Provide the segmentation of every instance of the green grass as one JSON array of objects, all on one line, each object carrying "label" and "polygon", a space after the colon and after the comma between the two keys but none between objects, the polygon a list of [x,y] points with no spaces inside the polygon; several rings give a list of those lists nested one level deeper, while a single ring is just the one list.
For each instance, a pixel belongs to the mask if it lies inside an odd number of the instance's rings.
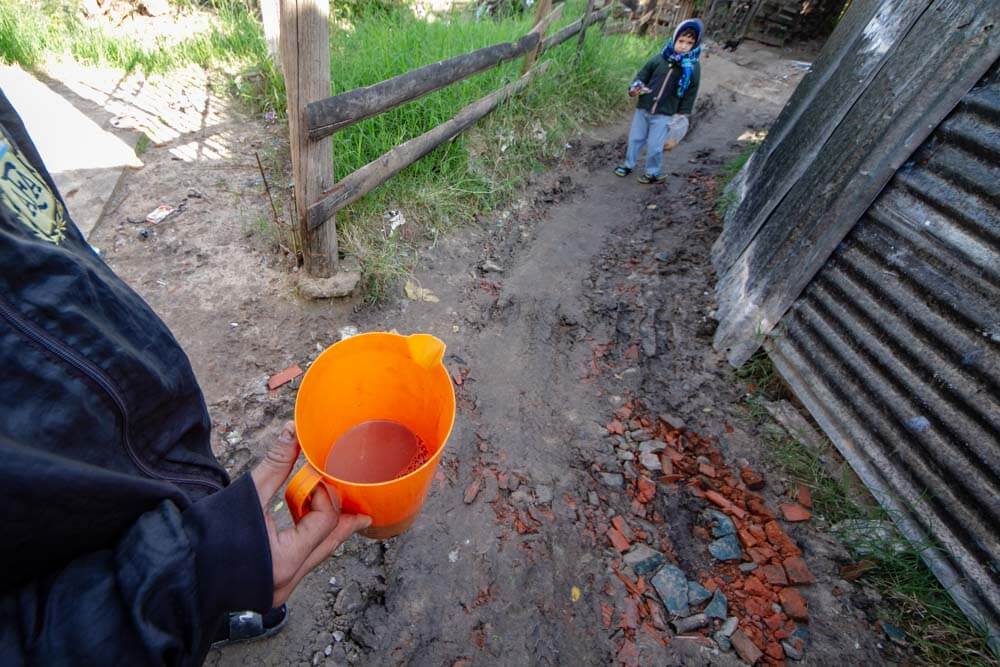
[{"label": "green grass", "polygon": [[160,73],[191,63],[206,67],[266,58],[266,46],[256,33],[260,31],[256,17],[241,0],[214,0],[207,4],[214,9],[219,19],[214,28],[171,45],[160,42],[154,47],[146,46],[133,39],[113,35],[82,20],[77,3],[54,0],[6,0],[0,4],[0,62],[20,65],[30,70],[40,66],[47,55],[67,55],[84,64],[118,67],[130,72]]},{"label": "green grass", "polygon": [[[883,535],[867,534],[846,543],[856,560],[873,560],[874,567],[861,576],[858,581],[879,591],[884,599],[879,609],[880,618],[903,629],[921,664],[931,665],[1000,665],[987,646],[984,632],[974,626],[962,613],[920,557],[920,552],[931,545],[914,545],[902,539],[887,539]],[[761,350],[736,372],[737,377],[747,388],[746,406],[751,419],[759,425],[760,438],[790,480],[809,487],[812,497],[814,514],[831,524],[847,520],[869,521],[887,525],[892,517],[856,482],[845,463],[837,475],[824,460],[830,456],[833,444],[828,444],[825,451],[817,451],[779,427],[773,421],[762,403],[787,397],[787,390],[768,356]]]},{"label": "green grass", "polygon": [[719,194],[716,206],[716,211],[720,217],[724,217],[727,212],[737,201],[737,196],[735,192],[726,188],[729,184],[746,163],[754,152],[760,145],[761,141],[752,140],[746,143],[741,149],[740,153],[729,160],[720,168],[715,177],[716,187]]}]

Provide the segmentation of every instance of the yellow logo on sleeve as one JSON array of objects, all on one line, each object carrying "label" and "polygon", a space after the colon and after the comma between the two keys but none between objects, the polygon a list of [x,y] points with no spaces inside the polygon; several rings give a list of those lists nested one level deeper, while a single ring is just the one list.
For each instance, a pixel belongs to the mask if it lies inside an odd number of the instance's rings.
[{"label": "yellow logo on sleeve", "polygon": [[17,221],[26,226],[39,238],[57,244],[65,237],[66,223],[66,214],[62,205],[40,174],[35,170],[0,127],[0,205],[7,209]]}]

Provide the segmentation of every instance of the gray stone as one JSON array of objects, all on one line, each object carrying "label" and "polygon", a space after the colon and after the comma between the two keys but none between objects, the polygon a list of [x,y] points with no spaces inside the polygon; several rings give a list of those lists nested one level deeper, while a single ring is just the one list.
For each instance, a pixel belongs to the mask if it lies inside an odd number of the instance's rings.
[{"label": "gray stone", "polygon": [[617,456],[620,460],[627,461],[635,461],[635,455],[631,452],[624,449],[618,449],[617,452]]},{"label": "gray stone", "polygon": [[725,621],[719,631],[727,637],[729,637],[734,633],[738,627],[738,623],[739,619],[736,617],[730,617]]},{"label": "gray stone", "polygon": [[511,494],[510,499],[512,503],[519,505],[530,505],[533,499],[530,492],[525,488],[520,488]]},{"label": "gray stone", "polygon": [[717,538],[724,537],[728,535],[735,535],[737,531],[735,526],[730,517],[716,510],[708,509],[707,513],[715,523],[712,528],[712,535]]},{"label": "gray stone", "polygon": [[303,298],[314,300],[345,297],[353,293],[361,278],[361,272],[360,265],[355,258],[349,258],[341,262],[340,270],[330,277],[322,278],[303,275],[299,278],[298,291]]},{"label": "gray stone", "polygon": [[[683,419],[666,413],[659,414],[659,419],[665,424],[674,430],[682,432],[686,430],[686,424]],[[684,390],[689,390],[686,386]]]},{"label": "gray stone", "polygon": [[746,573],[752,572],[758,568],[758,564],[754,562],[748,562],[746,563],[741,563],[739,566],[740,571]]},{"label": "gray stone", "polygon": [[792,637],[800,639],[804,642],[808,641],[809,637],[809,629],[802,625],[797,625],[795,630],[792,632]]},{"label": "gray stone", "polygon": [[664,556],[659,552],[642,543],[634,546],[623,558],[624,562],[631,567],[634,573],[639,576],[643,576],[656,571],[664,562]]},{"label": "gray stone", "polygon": [[502,266],[495,262],[489,259],[485,259],[481,265],[481,269],[485,272],[491,272],[502,273],[504,270]]},{"label": "gray stone", "polygon": [[360,619],[351,627],[351,636],[354,641],[361,646],[366,648],[373,649],[377,647],[377,636],[373,629],[364,620]]},{"label": "gray stone", "polygon": [[540,504],[548,504],[552,502],[553,498],[553,493],[552,488],[546,485],[541,485],[536,485],[534,490],[536,501]]},{"label": "gray stone", "polygon": [[664,605],[669,612],[680,616],[686,616],[689,610],[688,595],[688,583],[684,572],[674,565],[667,564],[652,578],[651,582],[659,595]]},{"label": "gray stone", "polygon": [[600,502],[598,494],[591,490],[588,494],[588,503],[594,507],[598,507]]},{"label": "gray stone", "polygon": [[335,642],[339,643],[343,641],[345,637],[345,633],[339,630],[332,632],[332,636]]},{"label": "gray stone", "polygon": [[721,650],[726,651],[731,650],[732,646],[729,636],[726,635],[720,631],[713,633],[712,637]]},{"label": "gray stone", "polygon": [[676,633],[681,634],[695,630],[706,626],[709,621],[708,617],[704,614],[697,614],[670,622]]},{"label": "gray stone", "polygon": [[794,645],[787,641],[781,641],[781,646],[784,651],[786,657],[790,660],[797,661],[801,661],[804,656],[802,651],[796,649]]},{"label": "gray stone", "polygon": [[668,262],[670,258],[670,254],[665,251],[661,251],[654,254],[655,259],[660,262]]},{"label": "gray stone", "polygon": [[713,557],[721,561],[737,560],[741,560],[741,548],[738,539],[735,535],[728,535],[710,543],[709,550]]},{"label": "gray stone", "polygon": [[903,646],[907,645],[906,634],[902,629],[892,624],[882,621],[881,624],[884,632],[888,639],[897,644]]},{"label": "gray stone", "polygon": [[659,456],[651,452],[647,452],[640,455],[640,463],[648,470],[655,472],[662,470],[661,462]]},{"label": "gray stone", "polygon": [[713,595],[710,591],[697,582],[693,581],[688,581],[688,600],[690,604],[697,605],[709,599]]},{"label": "gray stone", "polygon": [[365,605],[365,600],[360,585],[356,582],[351,581],[340,592],[337,597],[334,607],[334,611],[339,615],[343,615],[355,613],[364,609]]},{"label": "gray stone", "polygon": [[619,473],[610,473],[602,472],[600,475],[601,481],[606,485],[613,488],[622,488],[624,481],[623,475]]},{"label": "gray stone", "polygon": [[725,619],[728,609],[728,602],[726,597],[720,589],[716,589],[711,601],[706,607],[704,612],[707,617],[712,618]]},{"label": "gray stone", "polygon": [[662,441],[656,440],[647,440],[639,443],[639,449],[641,453],[652,452],[658,452],[664,449],[665,445]]},{"label": "gray stone", "polygon": [[646,429],[637,429],[637,430],[630,432],[630,437],[635,441],[640,442],[647,441],[652,439],[652,434]]}]

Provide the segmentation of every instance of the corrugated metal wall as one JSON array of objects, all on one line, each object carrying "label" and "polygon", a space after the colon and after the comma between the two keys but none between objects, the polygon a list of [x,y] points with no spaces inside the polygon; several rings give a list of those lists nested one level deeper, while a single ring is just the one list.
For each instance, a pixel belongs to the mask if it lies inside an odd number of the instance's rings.
[{"label": "corrugated metal wall", "polygon": [[779,323],[765,346],[782,375],[911,541],[940,546],[926,550],[926,560],[966,613],[991,628],[994,651],[1000,651],[1000,415],[1000,76],[995,65],[984,84],[972,90],[894,177]]}]

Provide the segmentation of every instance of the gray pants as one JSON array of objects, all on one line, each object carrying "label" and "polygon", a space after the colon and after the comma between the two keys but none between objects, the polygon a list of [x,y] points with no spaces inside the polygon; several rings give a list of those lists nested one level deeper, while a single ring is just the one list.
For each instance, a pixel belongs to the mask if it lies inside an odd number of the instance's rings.
[{"label": "gray pants", "polygon": [[650,114],[647,110],[637,109],[634,115],[628,139],[628,146],[624,166],[629,169],[634,169],[643,146],[646,145],[646,163],[645,170],[648,175],[659,176],[661,172],[663,157],[664,145],[673,117],[661,114]]}]

